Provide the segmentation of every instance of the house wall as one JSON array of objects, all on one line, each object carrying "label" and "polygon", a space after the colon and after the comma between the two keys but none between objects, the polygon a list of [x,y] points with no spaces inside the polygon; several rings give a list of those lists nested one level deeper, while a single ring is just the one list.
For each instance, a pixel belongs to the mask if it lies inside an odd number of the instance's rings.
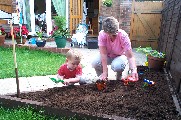
[{"label": "house wall", "polygon": [[[164,3],[164,8],[162,12],[162,22],[160,40],[159,42],[160,50],[166,53],[166,58],[167,64],[166,64],[168,72],[169,71],[170,71],[172,78],[173,81],[172,81],[175,85],[177,92],[181,92],[180,84],[181,82],[181,43],[181,1],[179,0],[165,0]],[[181,99],[181,94],[180,97]]]}]

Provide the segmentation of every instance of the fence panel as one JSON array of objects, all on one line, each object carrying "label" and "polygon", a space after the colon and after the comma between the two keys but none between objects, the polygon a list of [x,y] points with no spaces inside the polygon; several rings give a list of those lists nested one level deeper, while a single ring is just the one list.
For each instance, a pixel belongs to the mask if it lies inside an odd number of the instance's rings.
[{"label": "fence panel", "polygon": [[132,46],[135,47],[141,46],[143,47],[150,46],[155,49],[157,49],[158,45],[158,40],[160,33],[161,19],[162,17],[161,12],[163,8],[162,1],[154,2],[149,1],[143,2],[135,2],[135,0],[133,0],[132,7],[131,27],[130,38],[132,42]]}]

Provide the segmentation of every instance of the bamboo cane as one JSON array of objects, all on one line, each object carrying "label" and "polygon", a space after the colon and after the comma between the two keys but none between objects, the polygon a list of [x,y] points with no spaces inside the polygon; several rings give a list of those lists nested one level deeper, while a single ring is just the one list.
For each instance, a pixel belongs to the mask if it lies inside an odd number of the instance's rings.
[{"label": "bamboo cane", "polygon": [[14,59],[15,71],[16,77],[17,91],[17,97],[21,96],[20,95],[19,83],[18,74],[18,69],[16,59],[16,53],[15,44],[13,31],[12,20],[10,24],[11,29],[11,33],[13,46],[13,55]]}]

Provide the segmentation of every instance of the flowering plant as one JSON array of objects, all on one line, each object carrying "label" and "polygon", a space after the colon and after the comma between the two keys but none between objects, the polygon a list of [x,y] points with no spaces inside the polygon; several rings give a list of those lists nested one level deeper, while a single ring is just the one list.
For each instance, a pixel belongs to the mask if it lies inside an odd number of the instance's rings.
[{"label": "flowering plant", "polygon": [[13,30],[14,38],[20,38],[22,34],[23,37],[27,37],[29,32],[25,25],[24,24],[21,28],[21,35],[20,32],[20,27],[14,27]]},{"label": "flowering plant", "polygon": [[44,41],[47,39],[43,38],[44,36],[44,31],[40,30],[37,32],[36,31],[37,38],[38,36],[37,40]]},{"label": "flowering plant", "polygon": [[55,22],[53,26],[53,30],[48,34],[50,34],[52,38],[57,36],[61,36],[65,38],[68,38],[70,36],[70,32],[69,31],[66,27],[66,20],[64,16],[55,16],[54,18],[54,22]]},{"label": "flowering plant", "polygon": [[6,33],[3,27],[2,29],[1,27],[0,31],[0,35],[6,35]]}]

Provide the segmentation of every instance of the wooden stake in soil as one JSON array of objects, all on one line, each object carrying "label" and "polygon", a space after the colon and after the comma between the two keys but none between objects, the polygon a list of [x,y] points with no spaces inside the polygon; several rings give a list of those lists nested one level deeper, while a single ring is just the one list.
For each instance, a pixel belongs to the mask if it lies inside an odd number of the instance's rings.
[{"label": "wooden stake in soil", "polygon": [[14,37],[13,30],[12,21],[10,25],[11,29],[11,33],[13,46],[13,55],[14,59],[15,71],[16,77],[17,91],[17,97],[21,96],[20,95],[19,85],[18,72],[17,64],[16,59],[16,55],[15,46]]}]

